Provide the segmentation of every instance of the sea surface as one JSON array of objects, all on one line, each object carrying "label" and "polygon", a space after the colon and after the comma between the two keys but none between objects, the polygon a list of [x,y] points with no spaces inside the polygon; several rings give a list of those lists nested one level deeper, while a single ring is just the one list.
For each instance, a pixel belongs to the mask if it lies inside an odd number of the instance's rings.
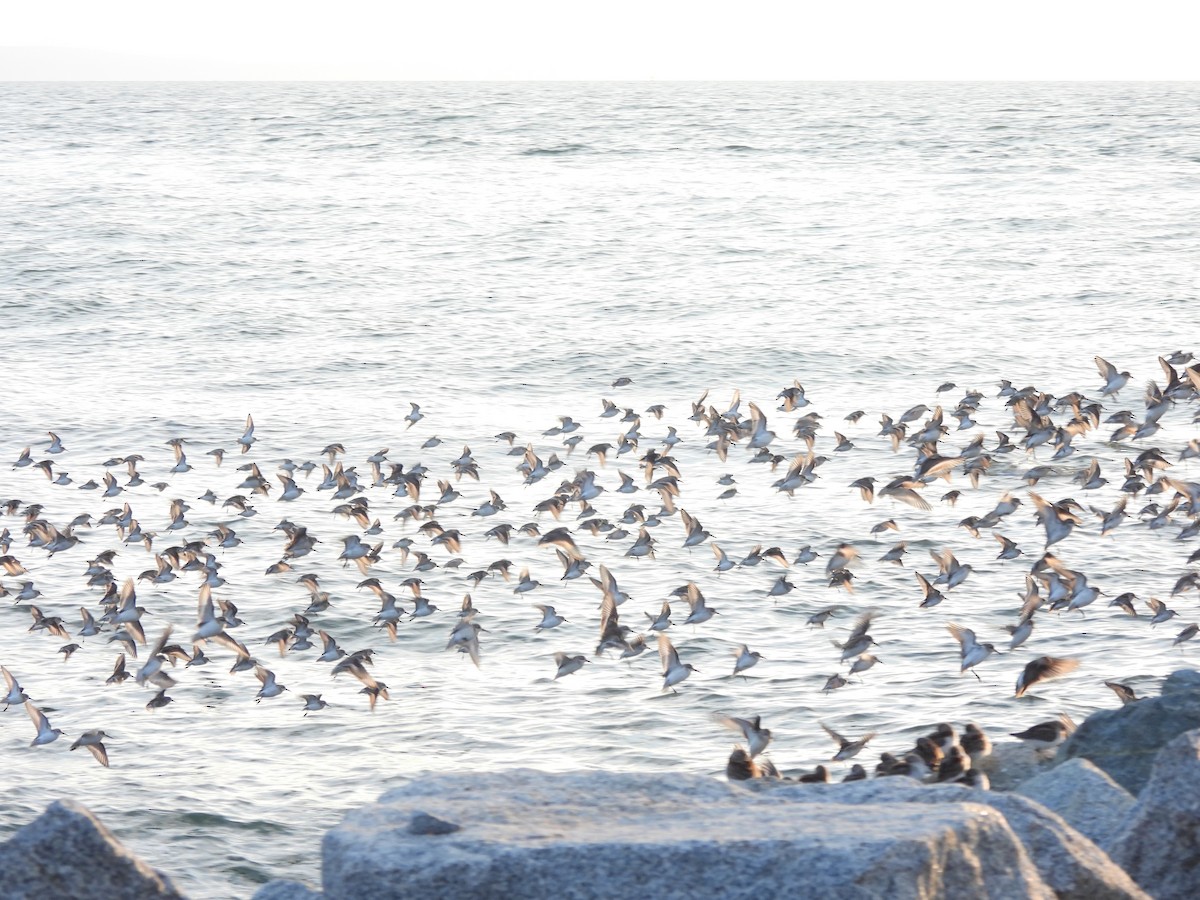
[{"label": "sea surface", "polygon": [[[1146,382],[1168,385],[1158,357],[1200,349],[1200,85],[1183,84],[20,84],[0,84],[0,309],[6,342],[0,398],[0,499],[20,501],[4,525],[24,574],[0,574],[0,660],[64,737],[41,747],[20,704],[0,713],[1,831],[12,832],[59,796],[84,802],[130,847],[194,897],[248,896],[269,877],[319,883],[319,837],[347,811],[424,772],[490,771],[510,767],[722,774],[736,739],[713,715],[760,716],[775,737],[766,754],[784,771],[809,770],[836,751],[819,722],[852,738],[877,731],[860,761],[903,750],[937,722],[976,722],[997,738],[1066,712],[1076,719],[1118,704],[1105,679],[1154,694],[1164,674],[1195,662],[1200,646],[1172,640],[1200,615],[1196,591],[1170,594],[1200,540],[1178,536],[1189,520],[1182,506],[1150,526],[1173,493],[1129,496],[1127,520],[1107,536],[1089,507],[1110,511],[1122,496],[1124,459],[1156,446],[1181,480],[1200,481],[1200,462],[1178,457],[1199,432],[1195,400],[1174,402],[1150,437],[1113,442],[1113,422],[1079,433],[1070,456],[1052,461],[1053,445],[994,454],[998,430],[1021,442],[1000,383],[1086,397],[1144,420]],[[229,673],[235,653],[209,641],[207,667],[171,667],[173,704],[149,712],[150,684],[105,685],[121,646],[105,632],[78,638],[81,606],[100,616],[102,588],[87,586],[88,561],[111,548],[114,584],[155,572],[155,552],[205,540],[242,624],[227,629],[289,690],[257,703],[254,672]],[[616,525],[632,502],[654,515],[664,503],[638,462],[666,436],[675,427],[680,507],[712,536],[686,549],[680,514],[655,517],[655,559],[627,557],[639,524],[623,540],[579,530],[580,503],[567,503],[560,522],[534,507],[586,468],[604,490],[584,515]],[[946,457],[980,437],[993,464],[976,486],[960,471],[923,489],[931,510],[861,496],[851,481],[913,475],[917,450],[880,434],[880,420],[921,404],[944,408]],[[1051,552],[1105,593],[1082,611],[1038,613],[1029,642],[1008,652],[1029,570],[1046,546],[1023,473],[1037,464],[1051,469],[1032,490],[1049,500],[1077,499],[1082,524]],[[281,652],[265,640],[309,606],[299,575],[316,574],[330,606],[307,617],[347,650],[374,649],[373,677],[389,686],[373,712],[352,675],[333,677],[314,649]],[[190,653],[203,572],[177,570],[175,580],[134,582],[149,645],[165,628]],[[395,641],[372,623],[381,603],[339,557],[348,535],[382,547],[368,574],[412,610],[411,576],[437,611],[399,625]],[[650,650],[629,660],[596,655],[603,563],[628,595],[619,622],[649,636]],[[743,438],[721,459],[693,407],[747,421],[754,402],[775,434],[763,463]],[[880,663],[835,691],[822,688],[848,665],[835,645],[867,609]],[[343,468],[354,467],[375,533],[333,510],[348,500],[318,487],[330,444]],[[454,553],[401,513],[415,501],[389,477],[394,463],[427,468],[417,501],[463,540]],[[922,609],[914,572],[938,574],[930,552],[949,548],[974,571],[937,606]],[[671,598],[670,640],[696,673],[666,692],[647,616]],[[24,512],[33,502],[59,531],[86,512],[79,543],[53,555],[28,544]],[[817,411],[815,480],[790,495],[772,487],[806,448],[792,424]],[[566,582],[553,548],[516,529],[568,527],[592,569]],[[711,540],[739,564],[755,545],[821,554],[809,564],[740,566],[717,574]],[[1024,664],[1041,655],[1079,659],[1077,671],[1013,698]],[[466,593],[478,611],[480,666],[446,645]],[[1001,650],[964,675],[948,622],[969,628]],[[264,574],[285,552],[284,517],[321,541],[284,574]],[[857,548],[851,591],[829,586],[826,561],[842,542]],[[296,501],[279,501],[283,461],[318,463]],[[718,616],[694,626],[673,590],[694,581]],[[128,542],[100,517],[126,504],[153,543]],[[1006,491],[1023,504],[975,538],[959,521],[986,515]],[[528,485],[502,432],[557,470]],[[106,730],[110,768],[69,744],[86,729]],[[1117,396],[1102,397],[1096,355],[1132,376]],[[31,604],[63,620],[71,641],[31,628]],[[555,680],[555,652],[588,655],[582,670]],[[950,413],[970,389],[983,395],[967,429]],[[810,406],[781,412],[779,394],[797,380]],[[743,642],[764,658],[734,678],[734,649]],[[567,623],[539,633],[536,603],[553,605]],[[1108,484],[1087,490],[1074,478],[1095,459]],[[1153,596],[1179,614],[1153,627],[1144,601]],[[993,530],[1016,540],[1024,555],[1000,561]],[[1125,591],[1138,595],[1136,619],[1107,604]],[[878,559],[899,540],[909,542],[903,568]],[[121,493],[79,489],[111,472]],[[256,463],[271,493],[240,487]],[[321,693],[329,707],[304,715],[301,694]],[[468,446],[480,480],[454,474]],[[258,514],[245,518],[223,501],[240,493]],[[515,530],[507,547],[484,532],[505,522]],[[172,499],[188,503],[182,527],[170,530]],[[240,545],[217,548],[217,526],[233,528]],[[805,622],[828,605],[839,607],[822,629]],[[514,594],[523,566],[541,586]],[[476,516],[492,489],[506,508]],[[239,454],[247,414],[256,425],[248,452]],[[172,472],[177,437],[191,470]],[[378,481],[367,458],[388,447]],[[13,602],[27,580],[41,596]],[[488,569],[510,559],[511,582]],[[462,495],[441,504],[441,480]],[[622,471],[639,490],[618,494]],[[605,464],[588,448],[611,443]],[[794,589],[769,596],[781,575]]]}]

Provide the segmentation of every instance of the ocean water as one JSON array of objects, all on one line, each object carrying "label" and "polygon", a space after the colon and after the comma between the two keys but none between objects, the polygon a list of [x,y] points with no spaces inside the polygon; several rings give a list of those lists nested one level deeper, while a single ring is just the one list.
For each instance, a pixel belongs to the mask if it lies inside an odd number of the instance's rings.
[{"label": "ocean water", "polygon": [[[812,768],[835,751],[819,722],[851,736],[878,732],[863,756],[902,751],[935,723],[976,721],[994,735],[1117,704],[1104,680],[1121,680],[1146,693],[1198,652],[1172,639],[1199,615],[1196,592],[1170,593],[1196,547],[1182,506],[1158,529],[1141,510],[1172,495],[1130,497],[1125,524],[1107,536],[1088,507],[1109,510],[1120,500],[1124,459],[1157,446],[1181,480],[1200,481],[1200,463],[1178,456],[1197,434],[1197,402],[1179,399],[1148,438],[1114,443],[1111,423],[1075,437],[1073,456],[1051,462],[1052,447],[997,455],[977,488],[960,474],[926,487],[930,511],[858,495],[852,480],[912,475],[916,450],[880,436],[880,415],[942,404],[950,456],[981,434],[990,454],[1000,431],[1023,438],[997,389],[1002,378],[1059,396],[1075,391],[1143,419],[1145,383],[1166,384],[1157,357],[1200,349],[1195,264],[1200,257],[1200,88],[1193,84],[0,84],[0,302],[8,345],[0,405],[0,500],[19,499],[16,515],[0,517],[26,574],[0,576],[0,660],[65,737],[31,749],[34,728],[18,705],[0,713],[0,756],[8,773],[0,829],[13,831],[58,796],[83,801],[128,845],[194,897],[246,896],[271,876],[319,882],[319,837],[347,810],[423,772],[535,768],[721,773],[734,739],[713,714],[760,715],[775,737],[767,753],[785,771]],[[83,570],[107,548],[117,584],[155,568],[154,552],[204,539],[222,568],[215,597],[234,602],[244,623],[230,630],[289,691],[257,703],[254,673],[229,673],[233,652],[209,643],[209,666],[173,669],[172,705],[149,712],[150,687],[105,684],[119,649],[103,634],[79,639],[80,606],[101,612]],[[675,427],[681,506],[736,563],[755,546],[814,547],[820,558],[785,570],[769,562],[718,573],[709,547],[684,548],[679,515],[661,517],[653,560],[624,556],[632,542],[580,531],[576,502],[557,521],[534,508],[583,468],[597,472],[596,516],[615,524],[632,502],[660,509],[638,461]],[[596,657],[600,593],[586,577],[566,581],[553,549],[519,533],[505,547],[484,532],[530,522],[571,528],[595,575],[604,563],[629,595],[619,620],[640,633],[675,588],[694,581],[720,615],[693,627],[677,597],[668,637],[697,671],[674,692],[663,690],[658,654]],[[1039,613],[1029,642],[1007,653],[1028,571],[1045,546],[1022,475],[1035,464],[1053,468],[1034,491],[1081,502],[1083,524],[1052,552],[1106,594],[1082,611]],[[310,602],[298,576],[315,573],[332,603],[309,618],[347,649],[374,648],[373,674],[390,689],[373,711],[349,674],[333,679],[316,649],[281,654],[264,640]],[[279,464],[315,460],[335,441],[358,474],[377,534],[338,514],[317,466],[296,502],[280,502]],[[455,555],[398,514],[414,501],[373,480],[367,458],[386,446],[388,462],[428,468],[419,503],[435,504],[447,480],[462,496],[436,508],[435,521],[464,535]],[[395,642],[371,623],[380,603],[337,558],[347,535],[383,545],[370,573],[411,609],[410,576],[438,611],[400,625]],[[184,570],[170,583],[136,582],[150,644],[167,627],[190,650],[201,574]],[[739,442],[720,460],[691,406],[705,394],[717,413],[754,402],[767,416],[777,468]],[[153,544],[125,543],[112,524],[76,529],[80,543],[53,556],[27,543],[22,512],[32,502],[55,527],[128,504]],[[868,609],[880,665],[827,693],[825,679],[848,668],[834,645]],[[789,496],[772,487],[804,445],[791,426],[808,411],[820,413],[817,480]],[[929,552],[948,548],[975,570],[937,606],[922,610],[914,572],[937,573]],[[1079,670],[1015,700],[1012,687],[1025,664],[1039,655],[1079,658]],[[445,646],[465,593],[479,610],[480,666]],[[64,661],[59,638],[30,630],[30,600],[12,600],[30,579],[43,615],[61,617],[80,649]],[[283,556],[285,516],[321,540],[285,574],[263,574]],[[961,675],[952,621],[1005,651]],[[636,451],[587,456],[636,424],[601,415],[605,398],[640,416]],[[564,467],[528,485],[500,432]],[[852,592],[831,588],[824,564],[841,542],[859,549]],[[976,539],[957,523],[987,513],[1009,491],[1024,505]],[[109,769],[69,743],[94,727],[108,732]],[[1097,354],[1132,376],[1117,398],[1102,397]],[[969,389],[984,395],[969,429],[948,414]],[[732,677],[734,647],[745,642],[765,658],[743,677]],[[554,652],[589,655],[583,670],[555,681]],[[78,487],[108,471],[124,489],[111,499]],[[800,381],[811,406],[781,412],[778,393]],[[265,498],[239,487],[252,461],[273,487]],[[538,634],[535,603],[552,604],[568,622]],[[71,484],[14,464],[25,446]],[[456,481],[451,463],[467,446],[481,478]],[[468,578],[500,558],[512,561],[513,580]],[[1163,599],[1179,616],[1151,627],[1144,599]],[[395,544],[405,538],[438,566],[420,573]],[[562,415],[580,423],[574,453],[552,431]],[[1109,483],[1087,491],[1074,478],[1095,459]],[[1023,557],[999,561],[992,529],[1019,542]],[[897,539],[909,542],[904,568],[877,561]],[[1106,604],[1127,590],[1139,596],[1137,619]],[[492,489],[507,503],[497,516],[473,516]],[[108,461],[137,453],[143,485]],[[172,438],[183,438],[190,471],[173,473]],[[240,518],[224,499],[244,493],[259,514]],[[174,498],[190,504],[183,529],[168,530]],[[243,543],[221,550],[211,533],[229,525]],[[237,453],[247,413],[257,424],[249,453]],[[304,716],[303,693],[321,693],[330,706]],[[840,607],[822,630],[804,624],[816,610]],[[522,566],[542,585],[513,593]],[[634,478],[638,493],[617,494],[620,471]],[[739,493],[718,500],[728,472]],[[795,589],[768,596],[781,574]],[[837,430],[855,447],[835,452]],[[50,455],[50,430],[67,449]],[[425,416],[409,429],[410,402]]]}]

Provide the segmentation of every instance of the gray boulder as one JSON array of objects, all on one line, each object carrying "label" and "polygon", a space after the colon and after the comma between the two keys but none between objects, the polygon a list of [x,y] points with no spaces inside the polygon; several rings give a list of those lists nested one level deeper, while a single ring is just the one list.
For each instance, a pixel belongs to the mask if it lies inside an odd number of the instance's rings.
[{"label": "gray boulder", "polygon": [[1200,897],[1200,731],[1193,731],[1176,738],[1163,749],[1156,760],[1150,780],[1140,796],[1126,827],[1113,838],[1110,851],[1113,859],[1158,900]]},{"label": "gray boulder", "polygon": [[168,878],[152,869],[132,854],[84,807],[70,801],[56,801],[38,818],[22,828],[0,847],[0,895],[6,900],[50,900],[91,897],[113,900],[142,900],[146,898],[182,898]]},{"label": "gray boulder", "polygon": [[[744,787],[697,776],[657,776],[602,773],[558,774],[520,770],[469,776],[429,776],[386,794],[377,803],[355,811],[324,837],[322,890],[330,900],[345,898],[573,898],[630,895],[670,898],[787,896],[832,898],[972,896],[997,897],[1140,898],[1145,896],[1100,850],[1052,814],[1027,799],[953,787],[927,788],[903,778],[825,786],[767,783]],[[460,827],[446,833],[414,833],[412,822],[422,814]]]},{"label": "gray boulder", "polygon": [[1028,743],[1013,741],[995,743],[991,753],[973,765],[988,776],[992,791],[1010,791],[1042,772],[1049,770],[1054,764],[1053,756],[1040,755]]},{"label": "gray boulder", "polygon": [[1136,801],[1134,797],[1100,769],[1086,759],[1075,758],[1038,775],[1017,787],[1016,792],[1035,801],[1060,816],[1070,825],[1098,846],[1107,850],[1114,833],[1120,830]]},{"label": "gray boulder", "polygon": [[1099,848],[1053,812],[1021,795],[969,789],[955,785],[922,785],[908,778],[892,777],[848,784],[786,787],[814,797],[836,798],[842,803],[870,803],[971,804],[986,805],[1001,814],[1023,845],[1044,883],[1062,900],[1094,900],[1126,898],[1148,899],[1138,885]]},{"label": "gray boulder", "polygon": [[1200,671],[1192,669],[1182,669],[1174,672],[1166,678],[1159,693],[1166,694],[1195,690],[1200,691]]},{"label": "gray boulder", "polygon": [[1161,696],[1143,699],[1117,709],[1099,711],[1088,717],[1059,749],[1059,759],[1086,758],[1102,769],[1127,790],[1136,795],[1146,786],[1158,751],[1180,734],[1200,727],[1200,687],[1190,687],[1194,674],[1177,672],[1169,678]]},{"label": "gray boulder", "polygon": [[289,880],[273,880],[264,885],[254,893],[252,900],[318,900],[322,897],[321,893],[313,890],[301,883]]}]

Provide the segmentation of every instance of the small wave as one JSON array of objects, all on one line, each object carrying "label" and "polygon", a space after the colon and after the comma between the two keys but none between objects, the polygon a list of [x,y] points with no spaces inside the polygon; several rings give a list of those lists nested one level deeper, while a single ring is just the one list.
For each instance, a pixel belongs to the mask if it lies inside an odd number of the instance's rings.
[{"label": "small wave", "polygon": [[432,147],[444,145],[453,145],[463,147],[474,147],[479,145],[479,142],[465,139],[453,136],[443,137],[430,136],[424,138],[420,146],[425,147]]},{"label": "small wave", "polygon": [[588,152],[592,149],[586,145],[580,144],[564,144],[555,147],[541,148],[531,148],[521,151],[520,155],[527,156],[554,156]]},{"label": "small wave", "polygon": [[180,819],[183,824],[205,827],[225,827],[261,833],[285,833],[288,829],[276,823],[260,820],[241,821],[217,814],[200,812],[190,812],[181,814]]},{"label": "small wave", "polygon": [[262,870],[256,867],[248,865],[236,865],[230,867],[229,871],[231,875],[237,876],[252,884],[264,884],[270,880],[271,876]]}]

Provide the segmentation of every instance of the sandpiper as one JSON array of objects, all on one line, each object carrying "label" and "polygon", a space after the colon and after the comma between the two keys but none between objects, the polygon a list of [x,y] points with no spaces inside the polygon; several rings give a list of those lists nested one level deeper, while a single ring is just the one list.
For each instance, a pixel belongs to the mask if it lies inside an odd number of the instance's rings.
[{"label": "sandpiper", "polygon": [[30,746],[40,746],[53,742],[64,732],[57,728],[52,728],[47,718],[42,711],[35,706],[30,701],[26,700],[24,706],[37,731],[35,738],[31,741]]},{"label": "sandpiper", "polygon": [[1043,656],[1028,663],[1019,677],[1016,684],[1015,696],[1019,698],[1037,683],[1067,674],[1078,668],[1080,664],[1079,659],[1059,658]]},{"label": "sandpiper", "polygon": [[720,715],[715,715],[716,720],[731,730],[740,732],[746,741],[751,758],[758,756],[765,749],[772,739],[772,734],[770,730],[762,727],[760,717],[756,716],[752,719]]},{"label": "sandpiper", "polygon": [[108,754],[105,746],[102,741],[109,736],[102,730],[91,730],[83,733],[72,743],[70,750],[74,750],[80,747],[86,748],[104,768],[109,768]]},{"label": "sandpiper", "polygon": [[859,739],[852,742],[823,723],[818,722],[820,726],[833,741],[839,745],[839,749],[832,758],[835,761],[842,761],[852,758],[857,755],[877,733],[871,732]]},{"label": "sandpiper", "polygon": [[670,641],[665,635],[660,633],[658,639],[658,648],[663,668],[663,690],[670,688],[674,692],[674,686],[687,679],[692,672],[698,671],[691,663],[681,663],[678,653]]},{"label": "sandpiper", "polygon": [[1051,751],[1064,741],[1075,729],[1075,725],[1067,715],[1061,715],[1055,719],[1039,723],[1021,732],[1011,735],[1025,742],[1041,754]]}]

